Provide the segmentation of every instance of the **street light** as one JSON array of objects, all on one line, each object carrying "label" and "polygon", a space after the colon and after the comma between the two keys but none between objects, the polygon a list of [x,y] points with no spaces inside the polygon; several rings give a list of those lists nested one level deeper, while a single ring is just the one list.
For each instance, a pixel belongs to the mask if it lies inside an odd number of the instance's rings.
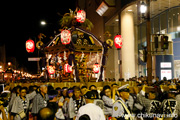
[{"label": "street light", "polygon": [[[150,0],[146,0],[146,4],[143,2],[141,3],[140,8],[140,12],[142,13],[142,17],[145,18],[146,22],[146,34],[147,50],[147,75],[148,81],[151,85],[152,81],[152,62],[151,47],[151,39],[150,41],[151,31],[150,16]],[[146,12],[146,18],[144,15]]]},{"label": "street light", "polygon": [[10,62],[8,62],[8,66],[11,66],[13,64]]},{"label": "street light", "polygon": [[147,6],[143,1],[140,6],[140,12],[143,14],[145,14],[147,10]]},{"label": "street light", "polygon": [[46,22],[45,21],[41,21],[41,25],[46,25]]}]

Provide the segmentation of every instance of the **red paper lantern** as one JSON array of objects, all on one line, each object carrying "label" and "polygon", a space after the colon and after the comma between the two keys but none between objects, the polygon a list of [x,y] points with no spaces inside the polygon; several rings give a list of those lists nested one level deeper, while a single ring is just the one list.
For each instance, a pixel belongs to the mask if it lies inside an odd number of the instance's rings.
[{"label": "red paper lantern", "polygon": [[122,36],[120,35],[116,35],[114,39],[114,43],[116,48],[118,49],[122,48]]},{"label": "red paper lantern", "polygon": [[96,62],[93,66],[93,72],[95,73],[99,73],[100,65],[97,63]]},{"label": "red paper lantern", "polygon": [[67,62],[64,66],[64,71],[67,73],[71,73],[72,71],[72,66],[70,66]]},{"label": "red paper lantern", "polygon": [[65,45],[70,43],[71,39],[71,32],[68,30],[63,30],[61,33],[61,40],[62,44],[66,44]]},{"label": "red paper lantern", "polygon": [[26,43],[26,49],[28,53],[34,52],[35,48],[35,44],[33,40],[27,40]]},{"label": "red paper lantern", "polygon": [[86,17],[86,12],[83,10],[79,10],[77,13],[77,14],[76,18],[77,22],[83,23],[85,21]]},{"label": "red paper lantern", "polygon": [[55,72],[55,70],[53,66],[48,66],[47,69],[49,74],[54,74]]}]

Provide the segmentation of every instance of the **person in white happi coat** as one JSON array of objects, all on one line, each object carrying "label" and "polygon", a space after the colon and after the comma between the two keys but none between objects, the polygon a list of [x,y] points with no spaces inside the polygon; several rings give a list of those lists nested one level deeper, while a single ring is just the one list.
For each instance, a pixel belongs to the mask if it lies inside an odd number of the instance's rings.
[{"label": "person in white happi coat", "polygon": [[27,93],[27,89],[28,88],[24,87],[20,89],[20,95],[16,97],[13,103],[11,111],[11,120],[26,120],[28,117],[29,101],[35,97],[36,93],[36,91],[35,91],[30,94],[25,94]]},{"label": "person in white happi coat", "polygon": [[69,120],[73,120],[73,119],[77,114],[78,111],[81,106],[85,105],[85,100],[81,95],[80,88],[78,87],[76,87],[72,90],[74,90],[74,96],[73,97],[69,99],[69,103],[67,104],[68,114],[68,118]]},{"label": "person in white happi coat", "polygon": [[37,120],[37,115],[40,109],[41,109],[47,106],[49,99],[47,92],[47,86],[45,85],[41,85],[40,88],[40,93],[39,93],[34,97],[32,107],[32,112],[31,112],[33,116],[33,120]]},{"label": "person in white happi coat", "polygon": [[112,116],[112,112],[113,108],[112,109],[113,105],[113,103],[114,103],[116,99],[117,101],[117,97],[116,96],[114,100],[113,95],[115,93],[112,93],[111,88],[109,85],[107,85],[103,87],[103,92],[102,90],[103,94],[102,92],[103,96],[102,94],[102,99],[104,103],[104,114],[106,115],[106,119],[107,118]]}]

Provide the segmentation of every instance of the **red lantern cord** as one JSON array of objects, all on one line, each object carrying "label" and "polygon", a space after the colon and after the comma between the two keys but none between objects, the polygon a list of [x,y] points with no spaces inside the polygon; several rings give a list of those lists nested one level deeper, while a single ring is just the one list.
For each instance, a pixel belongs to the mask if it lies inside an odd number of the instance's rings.
[{"label": "red lantern cord", "polygon": [[34,52],[35,48],[35,44],[33,40],[27,40],[26,43],[26,49],[28,53]]},{"label": "red lantern cord", "polygon": [[114,43],[116,48],[118,49],[122,48],[122,36],[120,35],[116,35],[114,39]]}]

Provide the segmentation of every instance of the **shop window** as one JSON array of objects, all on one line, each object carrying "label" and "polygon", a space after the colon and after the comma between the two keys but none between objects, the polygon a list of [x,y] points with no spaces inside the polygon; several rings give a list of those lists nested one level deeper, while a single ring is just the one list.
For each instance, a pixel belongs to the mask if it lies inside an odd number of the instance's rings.
[{"label": "shop window", "polygon": [[177,13],[178,18],[178,22],[177,31],[180,31],[180,8],[179,6]]},{"label": "shop window", "polygon": [[[106,63],[105,76],[107,78],[112,78],[119,79],[119,69],[115,69],[118,68],[116,63],[118,62],[118,52],[114,45],[113,44],[112,49],[109,49],[108,52],[108,58]],[[110,39],[114,41],[114,37],[118,34],[119,34],[120,25],[119,24],[119,17],[118,15],[116,16],[112,19],[109,21],[105,23],[105,27],[104,40]],[[114,61],[113,63],[110,61]]]},{"label": "shop window", "polygon": [[174,32],[178,31],[178,27],[180,24],[180,17],[179,16],[180,12],[180,8],[175,8],[168,11],[168,18],[169,32]]},{"label": "shop window", "polygon": [[153,23],[154,30],[154,34],[159,34],[160,30],[159,32],[159,26],[160,28],[159,23],[159,16],[158,16],[154,18]]},{"label": "shop window", "polygon": [[165,12],[161,14],[160,17],[160,33],[162,34],[166,34],[167,32],[167,13]]}]

